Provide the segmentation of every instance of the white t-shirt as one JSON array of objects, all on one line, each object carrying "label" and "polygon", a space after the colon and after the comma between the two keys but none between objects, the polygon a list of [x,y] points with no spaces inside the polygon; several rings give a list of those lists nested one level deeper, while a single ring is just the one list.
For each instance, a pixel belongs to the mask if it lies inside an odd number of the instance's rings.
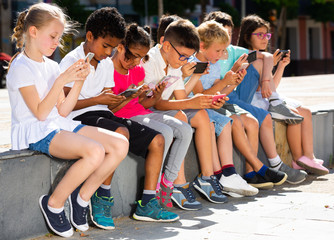
[{"label": "white t-shirt", "polygon": [[[99,62],[96,69],[92,66],[90,66],[90,73],[87,77],[84,83],[78,98],[79,100],[84,99],[91,98],[99,95],[104,88],[111,88],[115,86],[114,81],[114,66],[112,61],[109,57]],[[76,48],[65,56],[59,64],[61,72],[63,72],[69,67],[80,59],[84,59],[85,55],[83,47],[84,43],[80,43],[82,44]],[[105,111],[109,111],[108,106],[106,105],[96,105],[88,107],[82,109],[76,110],[69,114],[68,118],[74,118],[86,112],[91,111],[98,111],[102,110]],[[72,87],[74,83],[71,83],[66,86]]]},{"label": "white t-shirt", "polygon": [[46,57],[44,57],[44,62],[37,62],[30,59],[21,53],[14,60],[11,65],[7,75],[7,87],[9,94],[9,98],[11,106],[11,134],[12,150],[28,149],[30,143],[35,143],[44,138],[50,133],[55,130],[60,129],[72,131],[79,123],[60,116],[56,107],[53,108],[45,121],[40,121],[35,117],[26,104],[19,90],[19,89],[23,87],[35,85],[39,96],[41,100],[45,98],[53,85],[55,79],[59,76],[60,72],[58,64]]},{"label": "white t-shirt", "polygon": [[184,90],[185,88],[184,83],[182,78],[182,74],[181,67],[177,69],[175,69],[170,66],[168,66],[167,73],[167,75],[164,70],[166,68],[166,64],[161,54],[159,45],[156,45],[156,46],[150,49],[148,53],[149,59],[144,64],[143,62],[143,66],[145,70],[145,77],[144,82],[148,84],[152,82],[152,83],[156,84],[159,80],[165,76],[169,75],[178,77],[179,79],[169,87],[164,90],[161,96],[163,100],[168,100],[171,96],[173,94],[174,90]]}]

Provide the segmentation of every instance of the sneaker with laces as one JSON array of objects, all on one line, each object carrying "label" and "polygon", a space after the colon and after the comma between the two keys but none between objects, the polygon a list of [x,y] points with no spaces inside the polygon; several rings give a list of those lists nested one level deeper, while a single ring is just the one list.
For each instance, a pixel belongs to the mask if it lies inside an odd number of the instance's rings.
[{"label": "sneaker with laces", "polygon": [[168,211],[162,207],[161,206],[156,198],[152,198],[146,205],[142,206],[141,201],[140,199],[137,203],[137,206],[136,211],[133,215],[133,219],[141,221],[160,222],[173,222],[179,219],[179,216],[176,214]]},{"label": "sneaker with laces", "polygon": [[282,104],[278,104],[277,106],[272,106],[274,105],[270,104],[268,110],[270,112],[273,119],[281,121],[285,121],[288,124],[298,124],[302,122],[304,118],[290,110],[286,105]]},{"label": "sneaker with laces", "polygon": [[218,179],[213,175],[211,175],[209,180],[203,180],[200,173],[195,179],[193,183],[194,188],[204,195],[208,200],[214,203],[223,203],[227,202],[227,198],[221,191]]},{"label": "sneaker with laces", "polygon": [[114,204],[114,200],[113,197],[101,197],[97,196],[97,192],[95,192],[90,201],[90,213],[91,219],[95,225],[103,229],[110,230],[114,229],[115,227],[114,222],[112,217],[111,208]]},{"label": "sneaker with laces", "polygon": [[223,187],[223,192],[231,192],[236,193],[240,195],[247,196],[253,196],[257,194],[258,193],[258,189],[250,185],[238,174],[233,174],[227,177],[226,178],[223,174],[221,177],[219,181],[220,183]]},{"label": "sneaker with laces", "polygon": [[169,209],[173,207],[172,200],[171,202],[171,197],[173,193],[174,186],[170,187],[163,183],[163,181],[161,181],[160,184],[160,188],[157,194],[157,199],[159,200],[159,204],[163,207],[167,209]]},{"label": "sneaker with laces", "polygon": [[291,184],[298,184],[302,182],[306,179],[307,173],[304,171],[291,168],[282,162],[282,163],[278,170],[287,174],[287,176],[288,176],[286,181]]},{"label": "sneaker with laces", "polygon": [[249,178],[245,177],[246,182],[250,185],[258,189],[269,189],[273,188],[274,185],[273,182],[268,181],[263,178],[260,174],[256,174],[251,178]]},{"label": "sneaker with laces", "polygon": [[299,166],[304,168],[309,172],[318,175],[325,175],[329,173],[329,170],[325,167],[320,164],[320,163],[313,160],[305,156],[301,156],[296,162]]},{"label": "sneaker with laces", "polygon": [[174,187],[172,197],[171,197],[175,204],[176,203],[181,209],[188,210],[199,210],[202,208],[202,204],[196,200],[195,194],[193,192],[189,183],[183,187]]},{"label": "sneaker with laces", "polygon": [[53,213],[49,210],[47,205],[48,205],[49,196],[48,195],[44,195],[39,198],[39,205],[46,221],[48,225],[52,231],[60,236],[65,237],[71,237],[73,234],[73,229],[65,215],[65,213],[63,210],[60,214]]},{"label": "sneaker with laces", "polygon": [[275,185],[282,185],[286,180],[288,176],[286,173],[279,171],[276,170],[271,168],[268,168],[265,173],[265,176],[263,177],[266,181],[271,182]]},{"label": "sneaker with laces", "polygon": [[75,189],[73,193],[68,197],[70,208],[70,219],[73,226],[77,229],[81,231],[87,231],[89,227],[88,224],[87,219],[88,209],[88,205],[87,207],[83,207],[79,205],[77,201],[77,197],[79,193],[80,188],[78,187],[79,188]]}]

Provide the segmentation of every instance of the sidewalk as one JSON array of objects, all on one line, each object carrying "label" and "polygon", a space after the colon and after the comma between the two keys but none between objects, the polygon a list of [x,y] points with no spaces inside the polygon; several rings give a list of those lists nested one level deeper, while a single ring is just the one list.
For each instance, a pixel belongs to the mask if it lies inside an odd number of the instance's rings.
[{"label": "sidewalk", "polygon": [[[270,239],[276,240],[280,239],[327,240],[332,239],[334,235],[334,172],[332,169],[330,174],[325,176],[320,177],[308,176],[307,180],[299,185],[293,185],[286,183],[271,190],[261,190],[258,195],[254,197],[236,198],[229,198],[229,202],[224,204],[214,204],[200,198],[203,205],[202,211],[185,211],[174,208],[172,210],[180,215],[180,220],[174,223],[150,223],[140,222],[133,220],[128,217],[123,217],[115,220],[116,229],[113,231],[106,231],[92,227],[85,233],[85,237],[80,236],[80,232],[75,232],[74,236],[68,239],[91,239],[102,240],[106,239],[111,240],[117,239],[128,240],[164,239],[191,240],[214,240],[218,239],[237,240],[265,240]],[[38,240],[49,240],[62,239],[59,237],[49,235],[35,239]]]}]

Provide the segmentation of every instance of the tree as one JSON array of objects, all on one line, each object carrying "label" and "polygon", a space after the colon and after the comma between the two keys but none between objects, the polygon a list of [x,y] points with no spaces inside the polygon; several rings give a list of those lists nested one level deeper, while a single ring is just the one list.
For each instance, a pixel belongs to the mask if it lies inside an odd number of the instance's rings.
[{"label": "tree", "polygon": [[74,20],[78,22],[83,26],[85,24],[86,20],[91,13],[92,11],[85,10],[85,6],[80,4],[80,1],[78,0],[54,0],[53,2],[57,4],[57,5],[61,7],[65,10],[67,15],[71,17],[71,20]]},{"label": "tree", "polygon": [[[186,8],[187,9],[194,10],[196,4],[199,3],[199,0],[187,0],[169,1],[165,0],[163,1],[164,13],[175,14],[182,16],[184,16]],[[145,1],[132,0],[132,5],[134,10],[142,16],[145,16]],[[158,15],[158,0],[147,0],[148,8],[148,14],[149,16]]]}]

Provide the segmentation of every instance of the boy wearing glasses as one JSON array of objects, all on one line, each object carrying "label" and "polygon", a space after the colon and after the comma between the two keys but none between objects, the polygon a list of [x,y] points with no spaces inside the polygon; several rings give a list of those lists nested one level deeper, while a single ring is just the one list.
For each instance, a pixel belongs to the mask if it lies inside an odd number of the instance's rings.
[{"label": "boy wearing glasses", "polygon": [[[207,113],[204,109],[209,108],[219,108],[223,105],[223,101],[213,103],[213,95],[197,95],[191,98],[187,97],[200,76],[193,81],[189,81],[185,86],[183,81],[181,67],[189,61],[187,60],[199,50],[199,37],[193,24],[189,20],[180,19],[170,24],[165,31],[163,42],[161,46],[157,45],[148,51],[148,59],[143,65],[145,72],[145,83],[152,83],[156,84],[162,77],[169,75],[179,78],[175,83],[164,90],[160,98],[154,106],[153,111],[167,115],[173,116],[189,123],[195,130],[195,141],[201,169],[201,174],[197,176],[193,184],[208,200],[214,203],[224,203],[228,199],[222,193],[218,180],[214,175],[212,162],[213,154],[213,146],[216,146],[212,139],[210,120]],[[180,173],[174,183],[170,183],[169,187],[174,188],[172,198],[179,206],[183,201],[178,202],[178,197],[181,193],[185,193],[185,197],[194,196],[190,188],[191,184],[187,183],[184,174],[184,162],[181,167]]]},{"label": "boy wearing glasses", "polygon": [[[125,21],[115,8],[106,7],[95,11],[88,18],[85,25],[86,33],[86,41],[79,46],[64,57],[60,64],[61,70],[64,70],[74,62],[86,56],[89,51],[95,54],[90,63],[91,67],[91,71],[84,83],[74,110],[70,115],[70,117],[87,125],[96,126],[120,133],[128,138],[130,145],[129,150],[136,155],[146,158],[145,165],[146,172],[144,188],[141,201],[142,206],[149,206],[151,211],[147,211],[147,221],[154,221],[169,222],[176,221],[179,217],[178,215],[164,210],[158,203],[152,207],[150,203],[155,197],[158,178],[163,160],[163,156],[165,140],[163,136],[157,131],[129,119],[116,117],[110,110],[121,104],[126,98],[122,96],[114,95],[111,88],[115,86],[114,81],[114,64],[110,57],[114,48],[118,46],[125,36],[126,30]],[[110,192],[112,177],[111,174],[100,187],[91,199],[91,218],[95,225],[105,229],[113,229],[114,225],[111,213],[111,207],[115,203]],[[67,94],[72,86],[71,85],[64,87]]]}]

